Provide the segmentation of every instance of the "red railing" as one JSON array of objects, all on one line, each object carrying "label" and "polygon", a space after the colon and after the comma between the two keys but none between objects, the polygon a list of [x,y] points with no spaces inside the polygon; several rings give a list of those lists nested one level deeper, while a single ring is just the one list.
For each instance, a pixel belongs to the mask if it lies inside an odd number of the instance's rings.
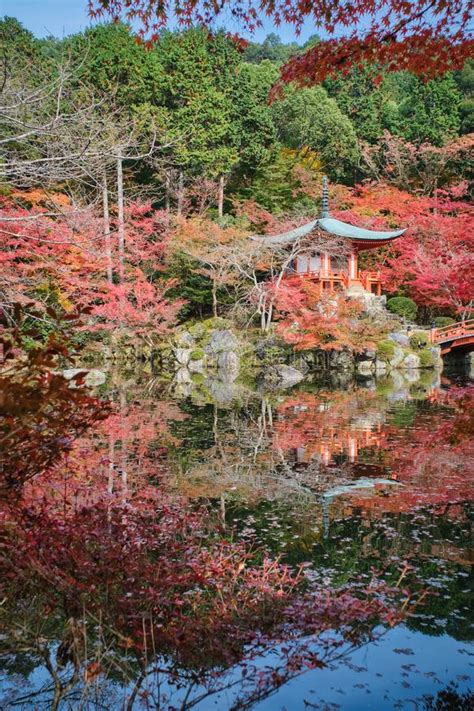
[{"label": "red railing", "polygon": [[440,344],[459,339],[468,336],[474,335],[474,319],[470,319],[462,322],[455,323],[445,327],[432,329],[430,333],[430,339],[432,343]]},{"label": "red railing", "polygon": [[335,272],[336,271],[318,270],[313,271],[310,270],[303,272],[290,271],[286,273],[284,279],[301,278],[308,278],[313,280],[322,282],[337,283],[346,288],[348,287],[349,280],[347,272],[343,271]]},{"label": "red railing", "polygon": [[362,285],[366,291],[372,291],[372,286],[374,283],[377,287],[377,292],[379,296],[382,288],[382,282],[379,271],[373,272],[363,271],[359,273],[359,278],[362,283]]},{"label": "red railing", "polygon": [[[328,284],[330,289],[333,289],[335,285],[340,285],[343,289],[348,289],[351,282],[356,281],[350,279],[348,272],[344,270],[339,271],[335,271],[319,269],[314,271],[310,270],[303,272],[290,271],[285,274],[285,279],[300,278],[304,278],[319,282],[323,286]],[[370,292],[372,291],[372,286],[376,284],[380,295],[381,284],[380,271],[360,271],[357,278],[365,289]]]}]

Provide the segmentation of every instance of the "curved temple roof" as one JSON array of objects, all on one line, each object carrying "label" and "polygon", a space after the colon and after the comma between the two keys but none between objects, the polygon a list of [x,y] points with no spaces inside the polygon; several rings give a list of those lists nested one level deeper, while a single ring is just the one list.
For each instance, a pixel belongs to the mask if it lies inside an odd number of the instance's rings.
[{"label": "curved temple roof", "polygon": [[282,245],[291,243],[311,233],[314,229],[319,228],[328,233],[355,241],[381,243],[394,239],[403,235],[406,229],[394,231],[376,231],[357,227],[339,220],[327,217],[314,220],[306,224],[287,232],[271,236],[258,235],[253,238],[264,241],[269,244]]},{"label": "curved temple roof", "polygon": [[348,238],[352,240],[375,241],[383,241],[393,239],[401,236],[407,229],[403,229],[394,231],[376,231],[357,227],[336,219],[327,217],[317,220],[318,226],[327,232],[340,237]]},{"label": "curved temple roof", "polygon": [[357,242],[364,243],[383,244],[404,234],[406,229],[391,231],[377,231],[357,227],[329,216],[327,178],[323,178],[323,191],[322,214],[321,218],[312,221],[287,232],[271,236],[258,235],[252,238],[263,241],[269,244],[280,245],[289,244],[311,233],[314,229],[318,228],[328,233]]}]

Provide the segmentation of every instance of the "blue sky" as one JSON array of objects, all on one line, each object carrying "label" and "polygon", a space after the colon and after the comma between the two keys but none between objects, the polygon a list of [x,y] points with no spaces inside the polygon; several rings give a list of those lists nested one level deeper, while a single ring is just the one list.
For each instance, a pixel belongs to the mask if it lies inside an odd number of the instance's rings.
[{"label": "blue sky", "polygon": [[[61,37],[83,30],[91,23],[87,13],[87,0],[0,0],[0,16],[6,15],[17,18],[28,29],[40,38],[49,35]],[[254,37],[261,41],[269,32],[277,32],[285,42],[290,42],[296,39],[293,27],[281,27],[277,29],[270,22],[266,22],[264,28],[256,33]],[[313,27],[307,26],[298,40],[302,42],[315,32]],[[235,25],[225,29],[231,29],[233,32],[239,30]]]}]

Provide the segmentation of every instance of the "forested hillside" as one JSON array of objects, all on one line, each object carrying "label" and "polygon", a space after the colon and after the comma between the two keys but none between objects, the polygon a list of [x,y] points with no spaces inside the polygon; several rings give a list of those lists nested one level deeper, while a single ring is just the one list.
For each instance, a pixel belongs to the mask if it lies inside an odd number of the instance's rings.
[{"label": "forested hillside", "polygon": [[318,214],[323,173],[331,180],[331,207],[363,226],[408,226],[413,228],[392,252],[383,251],[376,259],[384,266],[388,290],[410,296],[427,309],[426,319],[440,313],[456,316],[469,310],[472,296],[466,275],[471,267],[469,183],[472,173],[474,65],[468,61],[464,68],[427,81],[407,72],[384,73],[380,66],[369,65],[308,88],[290,84],[269,99],[283,63],[320,42],[316,36],[303,45],[282,43],[275,33],[260,43],[237,43],[221,31],[212,35],[201,29],[162,33],[152,46],[144,45],[124,24],[103,24],[64,39],[37,39],[11,17],[1,22],[2,55],[5,59],[1,114],[3,170],[2,185],[2,299],[12,319],[12,303],[31,304],[42,313],[38,322],[47,334],[54,326],[48,308],[62,315],[86,308],[91,335],[121,326],[136,333],[163,333],[177,320],[210,312],[228,314],[238,306],[251,324],[256,297],[243,264],[249,264],[248,235],[254,232],[272,232]]}]

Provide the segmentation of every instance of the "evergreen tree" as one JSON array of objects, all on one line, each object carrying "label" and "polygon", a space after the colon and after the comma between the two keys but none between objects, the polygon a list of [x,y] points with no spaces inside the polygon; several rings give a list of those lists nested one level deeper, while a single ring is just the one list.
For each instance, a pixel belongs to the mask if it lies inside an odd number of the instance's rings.
[{"label": "evergreen tree", "polygon": [[342,113],[334,99],[330,98],[324,88],[297,89],[290,87],[286,92],[284,98],[273,105],[273,114],[281,142],[289,148],[298,149],[306,146],[318,154],[324,170],[333,180],[350,181],[358,165],[359,153],[356,133],[350,119]]},{"label": "evergreen tree", "polygon": [[163,70],[157,54],[149,51],[142,45],[137,42],[128,26],[121,24],[108,24],[96,26],[64,42],[70,48],[79,67],[79,77],[82,82],[94,88],[95,92],[104,100],[108,100],[115,105],[128,109],[132,106],[138,106],[146,104],[156,104],[160,103],[163,79]]},{"label": "evergreen tree", "polygon": [[426,142],[440,146],[459,135],[460,127],[460,114],[461,94],[451,73],[444,77],[426,82],[414,77],[410,77],[410,88],[406,97],[399,106],[399,114],[400,118],[399,131],[402,136],[409,141],[418,144]]},{"label": "evergreen tree", "polygon": [[231,120],[233,109],[232,94],[239,57],[237,52],[222,34],[210,39],[208,34],[198,28],[179,34],[166,33],[158,43],[154,51],[164,71],[162,86],[162,101],[170,113],[170,137],[174,143],[172,150],[176,167],[188,175],[204,175],[212,178],[229,172],[237,160],[237,151],[232,138]]},{"label": "evergreen tree", "polygon": [[461,93],[462,97],[460,105],[461,129],[461,134],[466,134],[474,132],[474,61],[469,61],[460,72],[455,73],[455,79]]},{"label": "evergreen tree", "polygon": [[347,76],[341,76],[326,81],[325,86],[330,97],[334,98],[339,108],[350,120],[359,138],[374,145],[379,139],[383,132],[387,107],[392,97],[383,83],[378,85],[373,82],[377,70],[367,68],[363,70],[355,69]]},{"label": "evergreen tree", "polygon": [[263,61],[267,60],[273,63],[280,64],[286,61],[301,49],[296,42],[288,44],[284,44],[276,33],[270,33],[262,43],[250,42],[246,48],[243,57],[244,61],[257,64]]},{"label": "evergreen tree", "polygon": [[233,138],[239,154],[238,175],[244,179],[253,176],[258,168],[268,163],[274,155],[277,143],[277,137],[271,109],[268,102],[268,93],[278,75],[277,69],[266,59],[259,65],[245,63],[240,66],[234,87],[233,96],[233,112],[231,117]]}]

